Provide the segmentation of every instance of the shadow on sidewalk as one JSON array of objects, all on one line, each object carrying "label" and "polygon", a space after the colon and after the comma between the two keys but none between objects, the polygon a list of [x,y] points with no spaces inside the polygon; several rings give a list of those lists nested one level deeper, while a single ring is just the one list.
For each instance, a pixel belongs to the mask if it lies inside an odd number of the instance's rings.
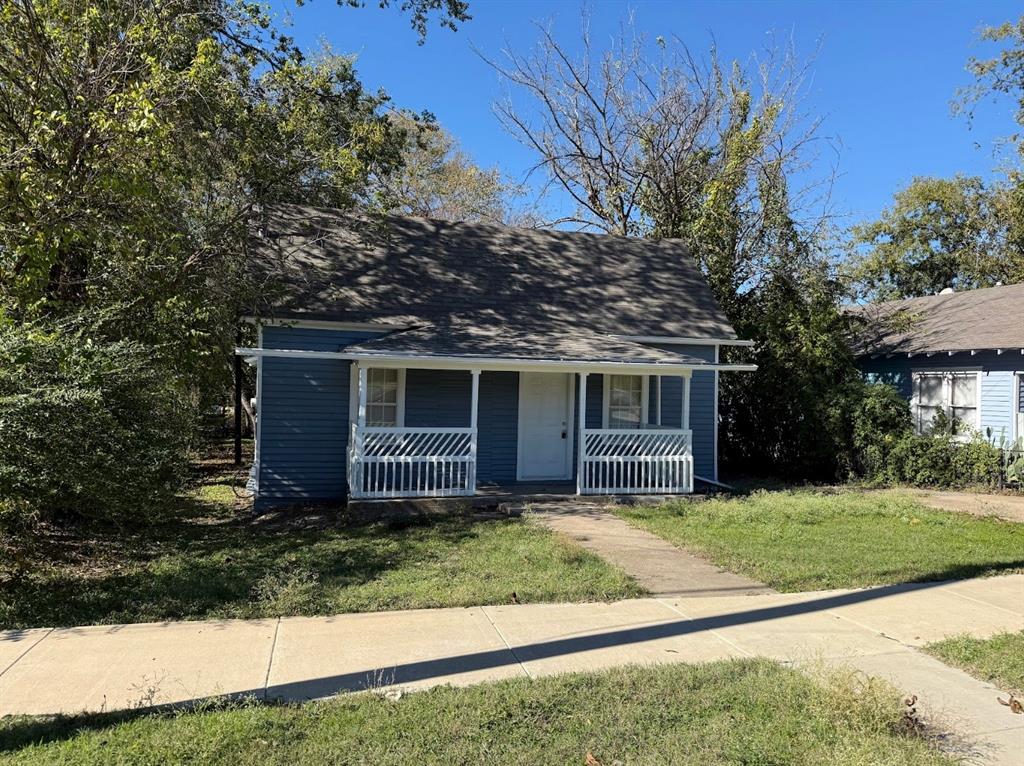
[{"label": "shadow on sidewalk", "polygon": [[[692,619],[684,618],[651,625],[632,627],[517,646],[512,649],[491,650],[376,668],[247,690],[215,698],[199,698],[178,704],[114,713],[15,719],[0,724],[0,752],[14,750],[33,742],[45,742],[65,738],[84,728],[100,728],[154,712],[213,706],[232,700],[253,699],[274,703],[302,701],[394,684],[409,684],[441,677],[519,664],[516,651],[524,652],[531,661],[611,647],[620,647],[667,638],[685,636],[732,626],[743,625],[824,611],[830,609],[943,586],[956,581],[946,580],[879,586],[792,603],[745,610],[717,616]],[[1018,569],[1024,567],[1024,560],[1000,565],[998,569]]]}]

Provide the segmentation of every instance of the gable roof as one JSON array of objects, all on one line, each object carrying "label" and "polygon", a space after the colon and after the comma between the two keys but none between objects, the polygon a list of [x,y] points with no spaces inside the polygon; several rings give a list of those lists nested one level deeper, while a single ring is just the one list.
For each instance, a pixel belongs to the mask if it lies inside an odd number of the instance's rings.
[{"label": "gable roof", "polygon": [[854,349],[858,355],[886,353],[931,353],[991,349],[1024,348],[1024,283],[851,307],[850,312],[864,321],[855,338]]},{"label": "gable roof", "polygon": [[524,336],[546,334],[653,336],[732,340],[737,337],[685,247],[678,240],[644,240],[585,233],[527,229],[396,216],[373,219],[355,218],[335,210],[280,204],[264,211],[260,234],[250,239],[249,252],[276,290],[268,305],[253,313],[274,319],[314,319],[407,326],[452,326],[452,322],[498,329]]}]

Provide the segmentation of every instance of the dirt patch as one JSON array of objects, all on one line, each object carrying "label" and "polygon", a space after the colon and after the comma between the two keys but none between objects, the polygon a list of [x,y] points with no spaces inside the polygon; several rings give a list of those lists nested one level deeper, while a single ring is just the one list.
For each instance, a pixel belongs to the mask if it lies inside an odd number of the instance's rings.
[{"label": "dirt patch", "polygon": [[984,494],[965,492],[917,490],[913,492],[923,504],[937,509],[969,513],[978,516],[992,516],[1019,523],[1024,523],[1024,495],[997,494]]}]

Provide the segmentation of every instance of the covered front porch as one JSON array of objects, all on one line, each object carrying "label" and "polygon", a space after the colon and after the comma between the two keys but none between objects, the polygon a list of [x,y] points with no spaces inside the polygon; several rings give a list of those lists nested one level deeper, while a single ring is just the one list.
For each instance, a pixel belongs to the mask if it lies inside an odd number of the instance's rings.
[{"label": "covered front porch", "polygon": [[[559,494],[596,495],[686,494],[693,492],[695,479],[692,430],[690,426],[692,366],[652,369],[650,365],[522,365],[520,370],[510,363],[476,367],[385,359],[358,359],[353,363],[347,465],[349,497],[355,500],[413,498],[468,497],[491,494],[527,493],[530,486]],[[415,410],[417,425],[406,425],[405,410]],[[431,385],[437,393],[436,406],[430,407]],[[487,397],[481,397],[481,378],[486,382]]]}]

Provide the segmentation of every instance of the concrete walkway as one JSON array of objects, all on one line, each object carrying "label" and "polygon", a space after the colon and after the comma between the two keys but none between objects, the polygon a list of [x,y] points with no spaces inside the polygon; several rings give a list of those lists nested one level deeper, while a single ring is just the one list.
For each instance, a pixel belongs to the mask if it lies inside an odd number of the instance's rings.
[{"label": "concrete walkway", "polygon": [[372,687],[422,688],[442,683],[465,684],[517,676],[534,676],[628,664],[708,661],[731,657],[765,656],[797,664],[815,661],[849,664],[889,680],[919,698],[918,709],[930,719],[969,738],[978,762],[1020,765],[1024,744],[1024,717],[997,703],[998,690],[915,651],[915,647],[951,634],[969,633],[981,638],[998,632],[1024,629],[1024,574],[957,582],[878,587],[859,590],[747,596],[643,599],[610,603],[513,605],[269,620],[171,623],[0,632],[0,714],[76,712],[187,702],[229,693],[301,700]]},{"label": "concrete walkway", "polygon": [[720,568],[702,558],[686,552],[657,536],[632,526],[614,515],[592,504],[565,503],[531,504],[530,509],[541,523],[621,568],[638,582],[653,596],[713,597],[717,596],[767,594],[775,591],[758,582]]}]

